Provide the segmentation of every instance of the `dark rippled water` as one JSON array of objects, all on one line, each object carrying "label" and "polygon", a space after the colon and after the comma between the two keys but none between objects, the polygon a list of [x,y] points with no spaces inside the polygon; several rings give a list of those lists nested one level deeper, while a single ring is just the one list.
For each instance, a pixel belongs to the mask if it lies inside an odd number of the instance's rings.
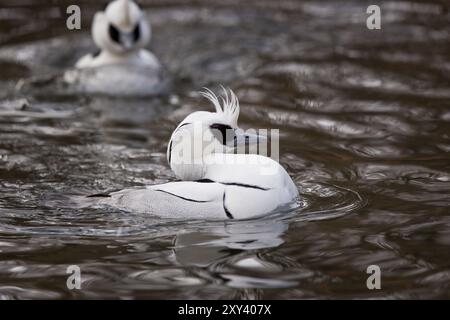
[{"label": "dark rippled water", "polygon": [[[381,1],[383,30],[369,31],[365,25],[367,1],[194,1],[150,1],[142,3],[152,21],[154,36],[151,47],[173,77],[170,96],[150,99],[124,99],[67,94],[54,86],[52,81],[87,51],[94,51],[88,32],[92,14],[104,5],[82,2],[83,32],[65,30],[65,1],[43,6],[39,1],[2,0],[0,15],[0,299],[27,298],[200,298],[290,299],[309,298],[450,298],[450,40],[448,4],[442,1]],[[185,220],[165,220],[138,214],[72,208],[69,201],[73,196],[175,180],[165,160],[166,143],[173,129],[188,112],[210,107],[195,92],[204,86],[216,88],[219,83],[234,89],[241,101],[241,126],[248,128],[280,128],[281,161],[296,183],[302,196],[302,207],[294,212],[248,221],[209,222]],[[82,290],[67,290],[67,266],[79,265],[82,273]],[[381,290],[366,289],[367,267],[375,264],[381,268]]]}]

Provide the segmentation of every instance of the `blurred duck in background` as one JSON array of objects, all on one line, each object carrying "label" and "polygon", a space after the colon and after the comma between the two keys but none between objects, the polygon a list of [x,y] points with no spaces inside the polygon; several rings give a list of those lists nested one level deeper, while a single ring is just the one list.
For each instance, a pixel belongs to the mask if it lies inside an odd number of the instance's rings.
[{"label": "blurred duck in background", "polygon": [[94,17],[91,30],[93,39],[96,45],[100,50],[95,54],[88,54],[80,58],[74,67],[77,69],[66,72],[65,77],[66,82],[77,87],[82,90],[89,93],[101,93],[111,95],[131,95],[136,96],[160,94],[166,87],[161,66],[157,58],[149,51],[144,48],[151,40],[151,28],[144,13],[133,0],[116,0],[109,3],[104,11],[97,12]]},{"label": "blurred duck in background", "polygon": [[108,4],[104,12],[98,12],[95,14],[92,26],[92,36],[95,43],[101,50],[96,54],[89,54],[84,56],[77,62],[76,67],[81,68],[94,67],[111,64],[131,64],[139,66],[150,66],[156,69],[160,68],[160,64],[154,55],[144,48],[149,42],[151,38],[151,28],[144,14],[136,3],[130,0],[116,0]]}]

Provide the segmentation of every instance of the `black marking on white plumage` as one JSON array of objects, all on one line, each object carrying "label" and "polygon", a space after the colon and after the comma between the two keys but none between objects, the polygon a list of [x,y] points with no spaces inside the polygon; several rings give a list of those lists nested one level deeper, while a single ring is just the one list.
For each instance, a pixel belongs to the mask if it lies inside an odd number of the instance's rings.
[{"label": "black marking on white plumage", "polygon": [[[168,160],[169,164],[171,163],[171,159],[172,149],[173,140],[170,140],[169,145],[169,153]],[[184,123],[180,125],[174,132],[174,133],[182,127],[188,125],[192,123]]]},{"label": "black marking on white plumage", "polygon": [[210,179],[201,179],[194,182],[203,183],[217,183],[217,182]]},{"label": "black marking on white plumage", "polygon": [[222,137],[222,141],[221,141],[224,146],[227,142],[227,130],[232,130],[232,127],[226,124],[217,123],[213,123],[215,124],[210,125],[210,129],[219,131]]},{"label": "black marking on white plumage", "polygon": [[120,43],[119,36],[120,38],[120,32],[116,27],[111,24],[109,24],[109,26],[108,31],[109,35],[114,42],[119,43]]},{"label": "black marking on white plumage", "polygon": [[224,191],[223,198],[223,206],[225,213],[229,219],[234,219],[233,215],[231,213],[227,208],[225,204],[226,197],[226,193]]},{"label": "black marking on white plumage", "polygon": [[192,123],[184,123],[180,125],[175,131],[175,132],[181,128],[187,125],[191,124]]},{"label": "black marking on white plumage", "polygon": [[196,182],[203,183],[217,183],[229,186],[235,186],[239,187],[256,189],[264,191],[272,190],[270,188],[266,188],[254,185],[240,183],[234,182],[224,182],[216,181],[209,179],[201,179],[196,181]]},{"label": "black marking on white plumage", "polygon": [[135,27],[133,31],[133,41],[136,42],[139,40],[141,34],[139,22]]},{"label": "black marking on white plumage", "polygon": [[206,203],[210,201],[204,201],[192,199],[180,196],[173,193],[162,190],[157,190],[159,189],[155,190],[156,191],[162,192],[179,198],[187,201],[199,203]]},{"label": "black marking on white plumage", "polygon": [[171,162],[172,147],[172,139],[169,144],[169,152],[168,161],[170,165]]},{"label": "black marking on white plumage", "polygon": [[230,186],[234,186],[248,188],[256,189],[264,191],[267,191],[271,189],[269,188],[264,188],[259,186],[246,184],[233,182],[219,182],[219,183]]},{"label": "black marking on white plumage", "polygon": [[97,193],[99,194],[94,194],[86,196],[89,198],[98,197],[102,197],[106,198],[107,197],[111,197],[111,195],[107,193]]}]

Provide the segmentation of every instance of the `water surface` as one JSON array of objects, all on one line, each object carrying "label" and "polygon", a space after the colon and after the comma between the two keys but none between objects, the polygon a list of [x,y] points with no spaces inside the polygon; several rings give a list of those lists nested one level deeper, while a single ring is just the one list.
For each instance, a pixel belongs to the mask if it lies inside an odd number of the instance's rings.
[{"label": "water surface", "polygon": [[[84,53],[95,50],[88,34],[91,15],[105,5],[82,1],[83,31],[65,30],[65,9],[70,1],[42,2],[2,0],[0,14],[0,298],[118,298],[201,299],[400,298],[450,298],[450,76],[450,44],[448,4],[442,1],[382,1],[382,30],[369,31],[365,25],[367,1],[140,1],[151,19],[154,36],[151,47],[172,76],[172,91],[168,96],[140,99],[89,96],[67,92],[55,85],[55,79]],[[280,161],[293,178],[303,199],[297,211],[249,221],[212,222],[185,220],[164,220],[146,215],[71,207],[70,200],[74,196],[176,180],[165,158],[167,140],[178,122],[190,112],[211,107],[195,92],[204,86],[217,89],[219,83],[234,89],[241,101],[240,124],[245,128],[280,128]],[[77,264],[82,270],[82,290],[66,289],[66,267]],[[382,290],[368,290],[366,268],[374,263],[382,270]]]}]

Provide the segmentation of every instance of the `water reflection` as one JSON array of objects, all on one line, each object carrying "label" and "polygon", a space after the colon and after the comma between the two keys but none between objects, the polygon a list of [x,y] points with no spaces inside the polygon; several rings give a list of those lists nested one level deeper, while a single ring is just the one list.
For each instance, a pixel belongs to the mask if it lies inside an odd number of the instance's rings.
[{"label": "water reflection", "polygon": [[[32,4],[36,19],[17,19],[29,5],[4,4],[7,15],[0,15],[0,281],[0,298],[247,298],[285,299],[300,298],[448,298],[450,227],[448,207],[450,131],[448,76],[450,51],[448,6],[442,2],[384,2],[383,30],[375,33],[365,30],[365,4],[357,1],[279,1],[263,0],[241,3],[218,0],[197,1],[195,5],[169,0],[157,4],[143,0],[142,5],[152,20],[154,39],[152,49],[172,75],[173,85],[167,97],[116,99],[104,96],[84,95],[63,84],[63,75],[81,55],[94,50],[88,31],[68,33],[58,21],[37,19],[56,8],[65,9],[63,2]],[[214,88],[219,82],[234,89],[241,101],[240,123],[246,128],[280,128],[280,159],[299,189],[302,199],[295,211],[250,221],[214,222],[166,219],[101,209],[87,209],[72,199],[88,194],[175,180],[166,160],[167,141],[175,125],[190,112],[207,107],[194,93],[204,86]],[[367,264],[378,264],[383,271],[384,290],[369,293],[365,286]],[[65,286],[67,264],[81,265],[84,276],[82,292],[69,292]],[[87,21],[100,4],[85,4]]]},{"label": "water reflection", "polygon": [[177,234],[174,246],[174,252],[177,262],[183,265],[192,265],[205,267],[222,259],[234,254],[235,250],[253,250],[276,247],[283,243],[282,235],[287,231],[288,227],[287,221],[279,219],[273,220],[263,219],[261,220],[255,220],[235,222],[224,222],[223,226],[212,227],[205,231],[199,231]]}]

